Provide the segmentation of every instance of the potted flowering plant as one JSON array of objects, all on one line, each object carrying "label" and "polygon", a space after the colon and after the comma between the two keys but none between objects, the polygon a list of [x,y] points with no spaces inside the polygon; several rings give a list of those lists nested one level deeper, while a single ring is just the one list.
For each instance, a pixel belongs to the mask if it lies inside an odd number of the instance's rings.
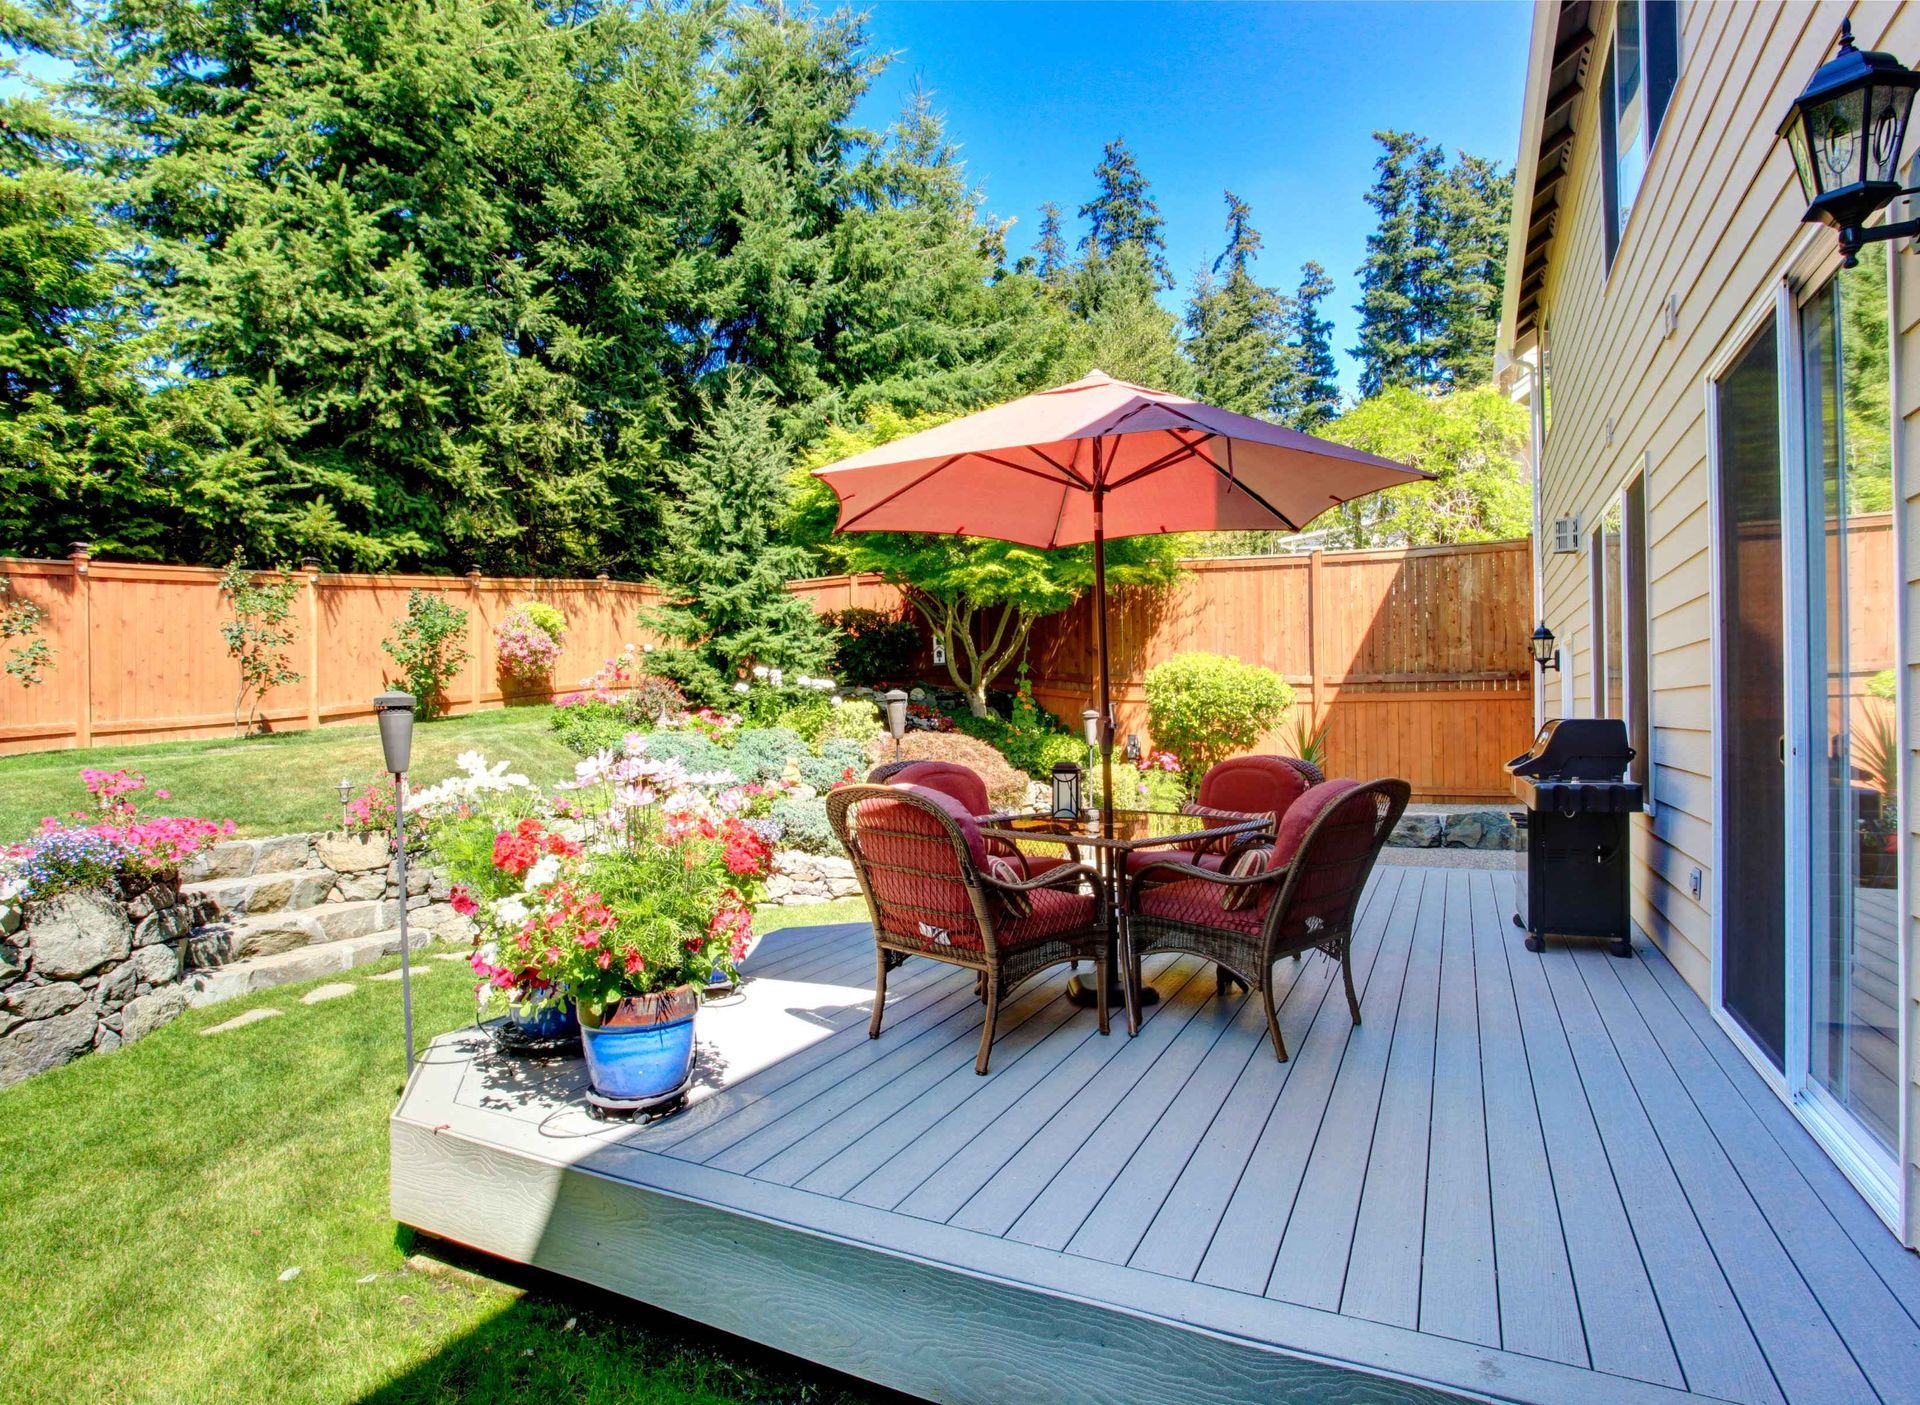
[{"label": "potted flowering plant", "polygon": [[530,1037],[547,1038],[569,1036],[577,1027],[569,989],[554,977],[551,942],[573,925],[596,920],[572,881],[572,868],[582,853],[579,842],[547,827],[539,818],[529,817],[494,835],[485,864],[459,863],[462,880],[453,886],[450,902],[458,913],[476,920],[480,936],[470,964],[481,979],[480,995],[505,999],[510,1020]]}]

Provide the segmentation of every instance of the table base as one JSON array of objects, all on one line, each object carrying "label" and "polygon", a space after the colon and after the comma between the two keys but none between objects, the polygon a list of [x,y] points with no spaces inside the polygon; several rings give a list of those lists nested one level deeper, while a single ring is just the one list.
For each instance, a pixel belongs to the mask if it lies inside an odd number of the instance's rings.
[{"label": "table base", "polygon": [[[1067,984],[1067,994],[1071,1003],[1083,1008],[1096,1008],[1098,991],[1092,976],[1072,975]],[[1108,999],[1110,1013],[1125,1011],[1125,994],[1123,985],[1117,980],[1109,984]],[[1160,1000],[1159,992],[1150,985],[1143,984],[1139,994],[1141,1007],[1154,1005]]]}]

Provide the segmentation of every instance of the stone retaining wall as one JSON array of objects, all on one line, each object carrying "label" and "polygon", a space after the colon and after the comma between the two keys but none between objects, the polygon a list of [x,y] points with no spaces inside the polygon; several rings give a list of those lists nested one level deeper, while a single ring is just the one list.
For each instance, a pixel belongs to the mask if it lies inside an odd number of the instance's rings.
[{"label": "stone retaining wall", "polygon": [[27,905],[0,924],[15,929],[0,936],[0,1088],[98,1049],[109,1050],[137,1040],[180,1014],[188,1006],[184,954],[196,926],[213,916],[210,905],[165,883],[132,893],[103,887],[78,890]]}]

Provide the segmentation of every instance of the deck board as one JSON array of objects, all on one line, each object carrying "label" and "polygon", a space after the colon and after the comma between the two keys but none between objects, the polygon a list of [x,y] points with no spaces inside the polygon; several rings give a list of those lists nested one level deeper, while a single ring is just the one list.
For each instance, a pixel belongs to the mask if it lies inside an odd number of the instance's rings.
[{"label": "deck board", "polygon": [[[393,1120],[395,1215],[425,1230],[582,1277],[886,1384],[940,1399],[1118,1399],[1613,1402],[1908,1402],[1920,1397],[1920,1261],[1900,1248],[1655,950],[1622,962],[1595,948],[1526,953],[1510,923],[1510,875],[1404,865],[1379,869],[1366,897],[1353,952],[1365,1023],[1353,1027],[1333,964],[1318,958],[1276,967],[1277,1004],[1291,1059],[1274,1060],[1259,1003],[1236,988],[1218,996],[1211,968],[1189,957],[1154,958],[1146,973],[1162,996],[1132,1040],[1118,1011],[1111,1037],[1064,997],[1064,969],[1032,981],[1008,1000],[989,1077],[972,1073],[982,1013],[970,972],[914,961],[892,974],[882,1037],[870,1041],[872,940],[862,925],[790,931],[756,949],[742,995],[702,1013],[698,1096],[685,1112],[652,1125],[594,1124],[578,1110],[579,1063],[506,1063],[468,1032],[434,1042]],[[702,1273],[674,1273],[674,1245],[702,1235]]]}]

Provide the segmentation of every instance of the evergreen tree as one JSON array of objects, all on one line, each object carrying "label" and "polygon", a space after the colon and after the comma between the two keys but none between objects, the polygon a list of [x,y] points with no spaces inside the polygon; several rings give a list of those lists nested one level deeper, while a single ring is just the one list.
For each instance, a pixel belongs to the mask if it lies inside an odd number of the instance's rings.
[{"label": "evergreen tree", "polygon": [[1175,319],[1158,302],[1156,280],[1143,249],[1135,242],[1120,244],[1110,260],[1093,253],[1075,271],[1068,287],[1070,309],[1073,315],[1073,347],[1065,367],[1074,376],[1097,367],[1120,380],[1177,393],[1189,393],[1193,388],[1192,364],[1180,349]]},{"label": "evergreen tree", "polygon": [[1041,221],[1033,251],[1035,276],[1050,286],[1058,286],[1069,273],[1069,251],[1063,235],[1061,212],[1057,203],[1050,201],[1040,205]]},{"label": "evergreen tree", "polygon": [[1504,279],[1514,177],[1492,162],[1461,152],[1435,186],[1433,199],[1441,246],[1444,251],[1443,274],[1438,292],[1433,364],[1438,379],[1449,386],[1466,387],[1491,379]]},{"label": "evergreen tree", "polygon": [[726,681],[755,664],[792,669],[820,668],[827,656],[826,637],[809,603],[785,589],[785,581],[808,573],[809,557],[803,548],[780,541],[775,532],[789,509],[789,454],[776,431],[769,401],[736,372],[726,377],[689,454],[668,470],[673,499],[664,512],[665,542],[655,579],[667,603],[646,615],[643,622],[680,641]]},{"label": "evergreen tree", "polygon": [[1226,191],[1228,245],[1209,270],[1198,277],[1186,311],[1186,351],[1194,366],[1195,392],[1201,400],[1244,414],[1264,416],[1273,410],[1289,377],[1291,359],[1284,338],[1285,307],[1273,291],[1255,281],[1250,268],[1262,242],[1245,201]]},{"label": "evergreen tree", "polygon": [[1334,288],[1331,280],[1319,263],[1310,261],[1302,266],[1300,284],[1292,297],[1286,301],[1282,321],[1286,347],[1286,373],[1272,406],[1273,417],[1281,423],[1309,432],[1316,432],[1339,412],[1339,394],[1336,365],[1331,344],[1333,324],[1320,314],[1320,306]]},{"label": "evergreen tree", "polygon": [[1371,396],[1387,386],[1416,382],[1421,336],[1418,279],[1421,263],[1419,248],[1424,193],[1420,184],[1421,159],[1429,143],[1412,133],[1381,131],[1374,133],[1383,150],[1375,165],[1378,175],[1365,200],[1377,215],[1376,227],[1367,239],[1367,256],[1359,272],[1361,281],[1359,345],[1351,352],[1361,363],[1359,382],[1361,396]]},{"label": "evergreen tree", "polygon": [[1081,245],[1090,257],[1110,261],[1124,245],[1138,246],[1153,277],[1156,289],[1173,287],[1173,279],[1166,260],[1162,218],[1133,156],[1122,138],[1107,144],[1095,174],[1099,193],[1079,209],[1079,216],[1089,222],[1089,229]]}]

